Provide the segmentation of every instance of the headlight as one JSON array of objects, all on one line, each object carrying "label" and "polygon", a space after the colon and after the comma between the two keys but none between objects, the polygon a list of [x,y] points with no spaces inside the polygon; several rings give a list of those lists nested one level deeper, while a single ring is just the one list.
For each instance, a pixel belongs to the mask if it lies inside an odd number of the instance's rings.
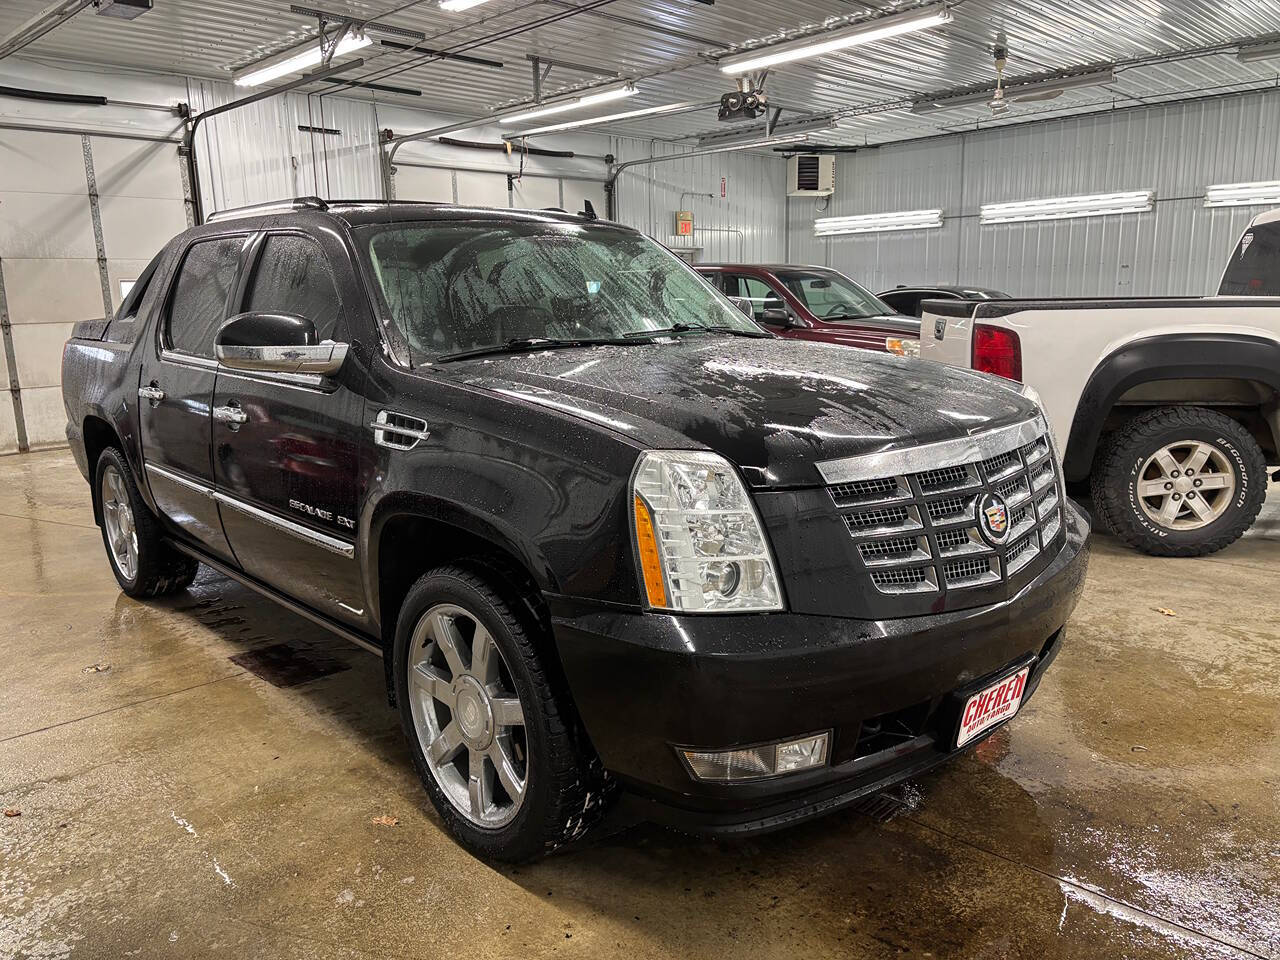
[{"label": "headlight", "polygon": [[1052,446],[1056,455],[1058,448],[1056,437],[1048,412],[1039,393],[1032,387],[1026,384],[1021,384],[1018,388],[1018,392],[1024,397],[1034,402],[1038,407]]},{"label": "headlight", "polygon": [[919,357],[921,353],[920,340],[916,338],[910,338],[886,337],[886,351],[905,357]]},{"label": "headlight", "polygon": [[648,451],[641,456],[632,479],[633,530],[649,607],[686,612],[761,611],[782,609],[779,581],[764,532],[746,489],[733,467],[717,454],[693,451]]}]

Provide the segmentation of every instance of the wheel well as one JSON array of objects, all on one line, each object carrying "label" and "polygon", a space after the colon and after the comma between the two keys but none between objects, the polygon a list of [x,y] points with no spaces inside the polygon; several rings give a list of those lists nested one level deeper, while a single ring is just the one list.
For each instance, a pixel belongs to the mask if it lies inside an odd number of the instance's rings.
[{"label": "wheel well", "polygon": [[1280,393],[1268,384],[1253,380],[1226,378],[1191,378],[1149,381],[1135,385],[1122,394],[1108,412],[1102,424],[1101,436],[1120,429],[1134,417],[1152,409],[1164,407],[1197,406],[1211,409],[1235,420],[1248,430],[1269,458],[1275,458],[1280,451]]},{"label": "wheel well", "polygon": [[120,441],[114,429],[107,421],[95,416],[90,416],[85,419],[83,426],[83,437],[96,523],[101,521],[100,510],[94,477],[97,460],[106,448],[112,446],[120,446]]},{"label": "wheel well", "polygon": [[399,610],[410,588],[427,570],[452,562],[469,561],[485,567],[495,575],[495,586],[509,585],[509,600],[519,601],[538,626],[549,628],[549,618],[544,601],[535,581],[518,557],[509,550],[475,534],[443,521],[411,514],[403,514],[389,518],[382,527],[378,542],[378,580],[379,612],[384,642],[388,644],[393,640]]}]

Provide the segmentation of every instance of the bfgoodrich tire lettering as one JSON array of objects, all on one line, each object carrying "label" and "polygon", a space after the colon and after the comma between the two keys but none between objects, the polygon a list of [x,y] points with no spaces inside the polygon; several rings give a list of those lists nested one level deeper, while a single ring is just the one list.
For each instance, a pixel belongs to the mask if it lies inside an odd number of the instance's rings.
[{"label": "bfgoodrich tire lettering", "polygon": [[[1235,541],[1253,524],[1265,498],[1267,480],[1264,455],[1253,437],[1237,422],[1221,414],[1199,407],[1159,408],[1137,416],[1109,438],[1100,451],[1091,476],[1091,492],[1095,507],[1107,528],[1128,545],[1155,556],[1198,556],[1213,553]],[[1205,463],[1196,467],[1194,481],[1180,473],[1194,450]],[[1205,498],[1215,496],[1213,489],[1194,482],[1214,483],[1221,499],[1208,505]],[[1188,507],[1189,501],[1197,506],[1199,515]]]},{"label": "bfgoodrich tire lettering", "polygon": [[[411,589],[401,607],[392,654],[397,704],[415,767],[441,819],[456,839],[478,856],[515,863],[542,856],[579,837],[605,812],[612,792],[594,753],[578,728],[571,704],[539,657],[537,640],[540,627],[527,613],[528,606],[484,566],[457,564],[427,572]],[[409,672],[414,664],[432,664],[417,647],[435,631],[422,629],[422,620],[443,614],[469,617],[492,638],[504,668],[494,684],[495,698],[519,697],[523,748],[506,752],[523,775],[523,794],[506,814],[487,801],[482,808],[489,816],[476,816],[460,807],[452,770],[441,778],[439,762],[428,761],[423,746],[441,733],[436,722],[422,735],[419,729],[423,716],[423,684],[411,689]],[[451,673],[470,688],[473,637],[464,626],[456,641],[466,650],[452,659],[463,667],[451,671],[445,662],[436,665],[441,676]],[[474,725],[467,733],[485,753],[488,741],[479,745]]]}]

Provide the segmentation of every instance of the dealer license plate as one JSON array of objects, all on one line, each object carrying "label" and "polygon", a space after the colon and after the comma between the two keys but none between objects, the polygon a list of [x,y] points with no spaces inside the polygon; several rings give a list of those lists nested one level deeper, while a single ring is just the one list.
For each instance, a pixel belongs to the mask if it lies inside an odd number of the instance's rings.
[{"label": "dealer license plate", "polygon": [[955,747],[960,747],[991,727],[1013,716],[1019,708],[1030,669],[1030,665],[970,697],[963,708]]}]

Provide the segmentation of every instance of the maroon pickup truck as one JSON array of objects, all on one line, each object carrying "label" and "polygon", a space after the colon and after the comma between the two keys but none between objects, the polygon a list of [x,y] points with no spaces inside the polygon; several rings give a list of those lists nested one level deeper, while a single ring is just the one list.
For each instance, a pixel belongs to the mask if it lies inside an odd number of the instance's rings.
[{"label": "maroon pickup truck", "polygon": [[863,287],[831,268],[808,266],[723,264],[696,264],[695,269],[726,295],[748,303],[755,321],[784,338],[817,341],[913,356],[919,356],[919,318],[900,315]]}]

